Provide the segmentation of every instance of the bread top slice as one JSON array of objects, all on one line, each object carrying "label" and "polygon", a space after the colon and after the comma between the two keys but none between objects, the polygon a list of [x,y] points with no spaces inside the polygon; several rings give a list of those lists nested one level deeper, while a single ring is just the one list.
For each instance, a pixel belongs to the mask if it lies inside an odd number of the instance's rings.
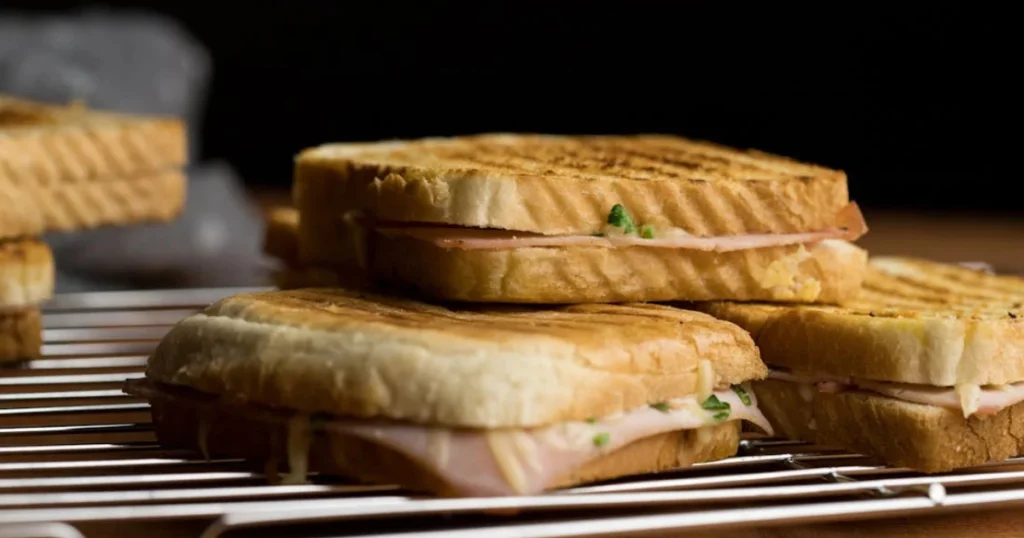
[{"label": "bread top slice", "polygon": [[265,231],[263,241],[263,252],[267,255],[282,261],[290,265],[294,265],[298,263],[299,212],[295,208],[282,206],[270,208],[267,214]]},{"label": "bread top slice", "polygon": [[692,235],[708,236],[819,231],[838,226],[838,214],[849,202],[845,173],[757,151],[745,151],[668,135],[602,136],[565,136],[522,134],[486,134],[470,136],[370,143],[331,144],[305,150],[296,159],[294,193],[300,211],[334,214],[357,210],[386,221],[441,224],[535,232],[550,235],[600,233],[614,205],[621,203],[637,222],[660,228],[679,228]]},{"label": "bread top slice", "polygon": [[0,240],[0,315],[9,310],[34,306],[51,298],[54,290],[54,262],[51,250],[47,244],[37,239],[18,239],[16,240]]},{"label": "bread top slice", "polygon": [[281,408],[343,416],[387,418],[454,427],[484,428],[529,427],[610,415],[676,397],[707,394],[710,389],[765,377],[767,372],[749,335],[738,327],[697,312],[656,305],[582,305],[541,310],[509,307],[456,310],[409,300],[336,289],[307,289],[238,295],[223,300],[180,322],[161,342],[149,362],[146,375],[154,381],[185,386],[222,397]]},{"label": "bread top slice", "polygon": [[0,163],[0,183],[9,183],[19,187],[39,187],[58,186],[66,183],[94,181],[176,169],[181,167],[187,162],[187,142],[183,122],[177,118],[134,115],[92,110],[76,103],[64,106],[24,100],[0,94]]},{"label": "bread top slice", "polygon": [[691,305],[721,319],[732,321],[751,332],[767,364],[805,372],[876,380],[944,386],[971,385],[999,385],[1024,381],[1024,278],[993,275],[983,270],[910,258],[878,257],[869,260],[869,269],[859,296],[838,306],[786,306],[722,302]]}]

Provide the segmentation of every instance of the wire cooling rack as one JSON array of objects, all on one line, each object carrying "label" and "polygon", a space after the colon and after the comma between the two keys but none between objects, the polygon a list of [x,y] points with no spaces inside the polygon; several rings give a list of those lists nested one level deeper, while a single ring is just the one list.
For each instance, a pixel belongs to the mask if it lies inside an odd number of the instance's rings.
[{"label": "wire cooling rack", "polygon": [[314,475],[308,485],[269,486],[258,466],[239,460],[206,461],[193,453],[163,449],[155,444],[146,402],[120,392],[124,379],[141,376],[147,354],[173,323],[218,298],[248,289],[200,289],[192,290],[66,294],[58,296],[45,308],[44,358],[0,370],[0,538],[126,536],[266,537],[273,536],[320,538],[351,536],[552,537],[560,536],[687,535],[692,532],[927,514],[1024,504],[1024,458],[955,473],[929,477],[881,466],[866,457],[785,440],[746,437],[737,456],[671,473],[621,480],[524,498],[434,499],[388,486],[365,486]]}]

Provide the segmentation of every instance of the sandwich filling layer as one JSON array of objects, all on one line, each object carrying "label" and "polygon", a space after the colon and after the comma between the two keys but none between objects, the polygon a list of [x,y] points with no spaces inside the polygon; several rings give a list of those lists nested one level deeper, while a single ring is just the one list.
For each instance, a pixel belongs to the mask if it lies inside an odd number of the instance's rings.
[{"label": "sandwich filling layer", "polygon": [[[343,442],[346,436],[377,444],[397,452],[428,471],[463,496],[522,495],[540,493],[585,464],[641,439],[669,432],[713,427],[731,421],[746,420],[771,433],[771,427],[759,410],[753,392],[740,385],[714,392],[701,403],[695,395],[655,403],[617,415],[566,422],[530,429],[514,428],[486,430],[460,429],[383,420],[351,419],[320,414],[307,414],[225,402],[212,395],[144,380],[129,381],[126,391],[152,400],[164,400],[175,405],[194,405],[222,415],[231,414],[288,425],[289,482],[305,480],[309,447],[313,437],[319,433],[340,434],[330,438]],[[200,438],[208,427],[199,426]],[[206,445],[201,437],[199,446]]]},{"label": "sandwich filling layer", "polygon": [[867,226],[857,205],[852,202],[837,215],[837,226],[831,229],[787,234],[756,234],[725,236],[694,236],[679,228],[662,228],[636,224],[621,205],[614,206],[602,231],[593,235],[551,235],[505,230],[381,223],[374,227],[377,233],[391,237],[407,237],[432,243],[442,248],[468,250],[501,250],[534,247],[601,247],[606,248],[641,247],[684,249],[712,252],[723,252],[814,243],[832,239],[854,241],[867,232]]},{"label": "sandwich filling layer", "polygon": [[775,369],[770,369],[768,379],[798,383],[807,388],[803,393],[807,401],[811,399],[814,390],[832,394],[847,391],[865,391],[908,402],[961,411],[965,418],[974,415],[982,416],[995,414],[1024,400],[1024,382],[1006,385],[995,385],[983,386],[966,384],[949,387],[904,383],[875,381],[848,377],[817,374],[804,374]]}]

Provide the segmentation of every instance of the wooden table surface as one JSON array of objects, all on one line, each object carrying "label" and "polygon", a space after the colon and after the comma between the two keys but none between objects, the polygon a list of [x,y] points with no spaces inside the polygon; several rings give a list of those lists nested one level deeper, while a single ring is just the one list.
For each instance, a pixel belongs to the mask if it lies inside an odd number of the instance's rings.
[{"label": "wooden table surface", "polygon": [[[1014,218],[959,214],[930,214],[893,211],[872,211],[866,208],[864,213],[871,231],[857,243],[876,255],[896,255],[920,257],[949,262],[982,261],[989,263],[1000,272],[1024,274],[1024,216]],[[707,538],[837,538],[999,538],[1024,537],[1024,508],[1006,510],[980,511],[940,516],[911,517],[812,525],[770,527],[725,532],[717,531],[680,536]],[[264,209],[289,202],[288,194],[280,191],[256,193],[255,198]]]}]

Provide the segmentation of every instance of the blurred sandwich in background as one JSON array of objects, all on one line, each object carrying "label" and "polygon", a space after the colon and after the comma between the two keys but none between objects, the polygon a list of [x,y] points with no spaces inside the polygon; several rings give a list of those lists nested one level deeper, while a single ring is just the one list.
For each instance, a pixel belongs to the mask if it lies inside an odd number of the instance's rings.
[{"label": "blurred sandwich in background", "polygon": [[0,94],[0,360],[35,358],[40,352],[39,304],[49,298],[54,288],[54,260],[49,248],[36,238],[47,232],[63,232],[107,226],[170,221],[182,211],[185,202],[187,149],[184,123],[174,118],[139,116],[92,110],[78,104],[62,105],[39,103]]},{"label": "blurred sandwich in background", "polygon": [[44,243],[35,239],[0,240],[0,362],[39,357],[41,347],[41,325],[39,305],[52,297],[54,285],[54,261],[49,247]]}]

